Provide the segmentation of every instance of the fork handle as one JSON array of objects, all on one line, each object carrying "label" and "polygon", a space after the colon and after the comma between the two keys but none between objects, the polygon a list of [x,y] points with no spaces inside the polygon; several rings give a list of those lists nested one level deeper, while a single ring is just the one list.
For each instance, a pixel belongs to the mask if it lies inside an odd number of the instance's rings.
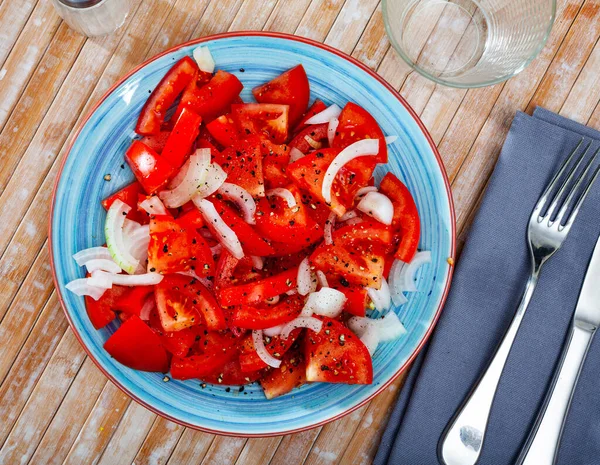
[{"label": "fork handle", "polygon": [[539,267],[535,266],[526,286],[517,311],[508,329],[485,371],[451,421],[442,435],[438,447],[438,454],[440,462],[446,465],[475,465],[480,455],[486,431],[489,415],[500,378],[510,351],[526,310],[537,284],[539,273]]},{"label": "fork handle", "polygon": [[516,463],[518,465],[551,465],[555,463],[564,424],[582,367],[596,329],[588,325],[575,323],[571,325],[570,331],[549,389],[547,393],[535,423]]}]

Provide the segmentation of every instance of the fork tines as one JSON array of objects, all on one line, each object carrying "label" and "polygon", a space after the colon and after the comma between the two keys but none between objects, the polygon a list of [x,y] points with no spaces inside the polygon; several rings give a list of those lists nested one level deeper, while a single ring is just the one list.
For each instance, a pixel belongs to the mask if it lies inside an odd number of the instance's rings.
[{"label": "fork tines", "polygon": [[[600,173],[600,165],[590,174],[591,170],[600,152],[600,147],[594,150],[592,155],[588,156],[593,141],[588,142],[582,152],[580,149],[584,143],[583,137],[575,148],[565,160],[544,191],[534,210],[538,215],[538,223],[548,220],[548,226],[552,227],[556,223],[557,230],[561,231],[570,227],[594,182]],[[587,157],[587,163],[583,163]]]}]

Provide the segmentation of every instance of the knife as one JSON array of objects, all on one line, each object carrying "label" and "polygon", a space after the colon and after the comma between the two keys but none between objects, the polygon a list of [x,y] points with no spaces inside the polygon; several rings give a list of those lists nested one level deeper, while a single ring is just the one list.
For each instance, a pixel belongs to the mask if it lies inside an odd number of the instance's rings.
[{"label": "knife", "polygon": [[550,386],[536,420],[527,440],[516,462],[517,465],[551,465],[556,463],[560,441],[565,421],[583,364],[597,328],[600,326],[600,239],[599,237],[589,263],[575,311],[563,349]]}]

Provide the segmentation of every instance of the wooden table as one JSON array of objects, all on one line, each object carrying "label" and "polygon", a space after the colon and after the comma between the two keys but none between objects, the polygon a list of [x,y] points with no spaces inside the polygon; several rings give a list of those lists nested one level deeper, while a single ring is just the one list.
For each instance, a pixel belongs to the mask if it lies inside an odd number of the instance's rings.
[{"label": "wooden table", "polygon": [[54,291],[50,273],[47,242],[48,213],[51,191],[65,144],[83,113],[122,75],[152,55],[188,39],[229,30],[266,30],[293,33],[323,42],[349,53],[374,69],[400,91],[424,121],[440,150],[454,191],[460,247],[516,110],[531,111],[537,104],[600,129],[600,0],[559,0],[558,16],[550,40],[539,58],[519,76],[497,86],[468,91],[440,87],[412,72],[395,54],[386,39],[378,0],[133,0],[132,14],[121,29],[104,39],[87,39],[71,31],[57,16],[49,0],[0,0],[0,277],[0,463],[144,464],[268,464],[277,465],[370,463],[378,447],[379,438],[403,380],[397,381],[368,405],[340,420],[310,431],[281,438],[254,439],[226,438],[189,430],[158,417],[129,399],[105,378],[85,354],[67,324]]}]

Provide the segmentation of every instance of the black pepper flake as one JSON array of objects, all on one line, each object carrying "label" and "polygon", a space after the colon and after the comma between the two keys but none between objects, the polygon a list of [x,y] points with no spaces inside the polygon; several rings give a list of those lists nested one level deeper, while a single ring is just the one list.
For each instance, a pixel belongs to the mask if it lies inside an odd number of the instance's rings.
[{"label": "black pepper flake", "polygon": [[243,72],[244,74],[245,70],[244,68],[240,68],[239,70],[242,74]]},{"label": "black pepper flake", "polygon": [[224,390],[229,393],[231,391],[230,387],[228,387]]},{"label": "black pepper flake", "polygon": [[120,167],[121,169],[125,169],[125,165],[123,164],[121,164]]},{"label": "black pepper flake", "polygon": [[150,272],[155,272],[156,270],[156,268],[152,267],[151,269],[150,267]]},{"label": "black pepper flake", "polygon": [[346,278],[342,277],[340,277],[340,284],[345,287],[349,287],[350,285],[350,284]]},{"label": "black pepper flake", "polygon": [[245,388],[246,387],[242,386],[238,389],[238,392],[243,392]]},{"label": "black pepper flake", "polygon": [[166,243],[163,247],[163,252],[166,253],[168,252],[168,246]]}]

